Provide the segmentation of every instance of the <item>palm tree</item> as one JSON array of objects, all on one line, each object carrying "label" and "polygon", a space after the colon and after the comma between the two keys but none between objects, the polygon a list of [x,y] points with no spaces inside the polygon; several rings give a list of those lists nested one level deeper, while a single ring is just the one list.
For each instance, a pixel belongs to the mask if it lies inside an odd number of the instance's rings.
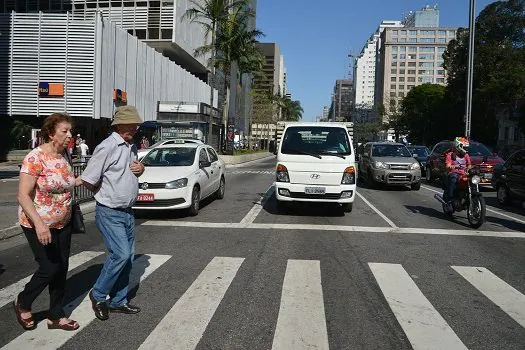
[{"label": "palm tree", "polygon": [[[205,36],[206,42],[211,33],[211,50],[212,52],[209,66],[211,72],[209,84],[210,86],[210,115],[207,142],[210,143],[212,132],[212,115],[214,99],[213,82],[215,75],[215,62],[217,54],[217,47],[216,42],[218,27],[227,19],[231,12],[239,8],[246,8],[250,0],[189,0],[193,6],[186,11],[182,17],[183,20],[187,19],[191,21],[202,25],[205,30]],[[195,53],[197,55],[199,48]]]},{"label": "palm tree", "polygon": [[291,100],[289,96],[281,97],[277,95],[277,104],[281,111],[281,119],[285,121],[299,121],[302,117],[304,111],[299,100]]}]

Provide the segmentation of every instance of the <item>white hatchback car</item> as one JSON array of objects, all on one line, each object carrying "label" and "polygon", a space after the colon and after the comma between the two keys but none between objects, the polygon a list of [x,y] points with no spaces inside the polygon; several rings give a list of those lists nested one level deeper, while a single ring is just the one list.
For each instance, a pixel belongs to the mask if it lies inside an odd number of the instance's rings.
[{"label": "white hatchback car", "polygon": [[[141,149],[139,149],[137,153],[138,159],[139,161],[153,149],[161,146],[168,145],[177,144],[181,142],[180,139],[165,139],[160,141],[159,141],[152,145],[147,148]],[[204,144],[202,141],[195,139],[184,139],[185,143],[189,143]]]},{"label": "white hatchback car", "polygon": [[173,144],[158,146],[149,152],[141,161],[146,169],[139,179],[139,195],[132,209],[145,210],[172,209],[188,209],[189,215],[197,215],[200,207],[200,201],[213,195],[219,199],[223,199],[225,192],[225,165],[212,147],[201,143],[189,142],[185,140],[179,140]]},{"label": "white hatchback car", "polygon": [[277,154],[276,178],[275,187],[277,203],[278,207],[282,207],[291,202],[314,202],[337,203],[341,205],[346,213],[352,211],[356,190],[356,176],[355,157],[351,138],[345,125],[337,123],[288,123],[284,130]]}]

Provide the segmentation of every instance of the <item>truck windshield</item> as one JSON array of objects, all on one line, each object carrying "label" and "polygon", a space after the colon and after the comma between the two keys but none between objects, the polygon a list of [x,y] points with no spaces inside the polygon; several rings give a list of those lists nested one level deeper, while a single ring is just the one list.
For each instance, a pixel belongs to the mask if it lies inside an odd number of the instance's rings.
[{"label": "truck windshield", "polygon": [[314,126],[294,126],[287,128],[283,138],[281,153],[288,154],[302,154],[306,153],[328,155],[332,154],[337,155],[351,155],[351,149],[347,129],[340,127]]}]

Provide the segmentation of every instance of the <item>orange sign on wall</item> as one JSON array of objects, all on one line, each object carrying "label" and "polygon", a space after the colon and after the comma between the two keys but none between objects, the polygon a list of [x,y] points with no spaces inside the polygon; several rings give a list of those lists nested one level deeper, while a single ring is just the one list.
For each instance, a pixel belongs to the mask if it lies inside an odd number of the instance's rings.
[{"label": "orange sign on wall", "polygon": [[38,95],[41,96],[62,97],[64,96],[64,84],[60,83],[39,82]]}]

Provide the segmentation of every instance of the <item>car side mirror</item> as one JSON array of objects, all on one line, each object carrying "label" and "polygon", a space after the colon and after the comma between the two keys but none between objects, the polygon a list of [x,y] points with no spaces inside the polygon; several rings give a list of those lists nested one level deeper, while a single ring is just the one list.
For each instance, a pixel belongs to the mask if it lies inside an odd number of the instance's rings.
[{"label": "car side mirror", "polygon": [[211,166],[211,162],[207,161],[199,161],[199,168],[202,168],[200,169],[205,168]]}]

